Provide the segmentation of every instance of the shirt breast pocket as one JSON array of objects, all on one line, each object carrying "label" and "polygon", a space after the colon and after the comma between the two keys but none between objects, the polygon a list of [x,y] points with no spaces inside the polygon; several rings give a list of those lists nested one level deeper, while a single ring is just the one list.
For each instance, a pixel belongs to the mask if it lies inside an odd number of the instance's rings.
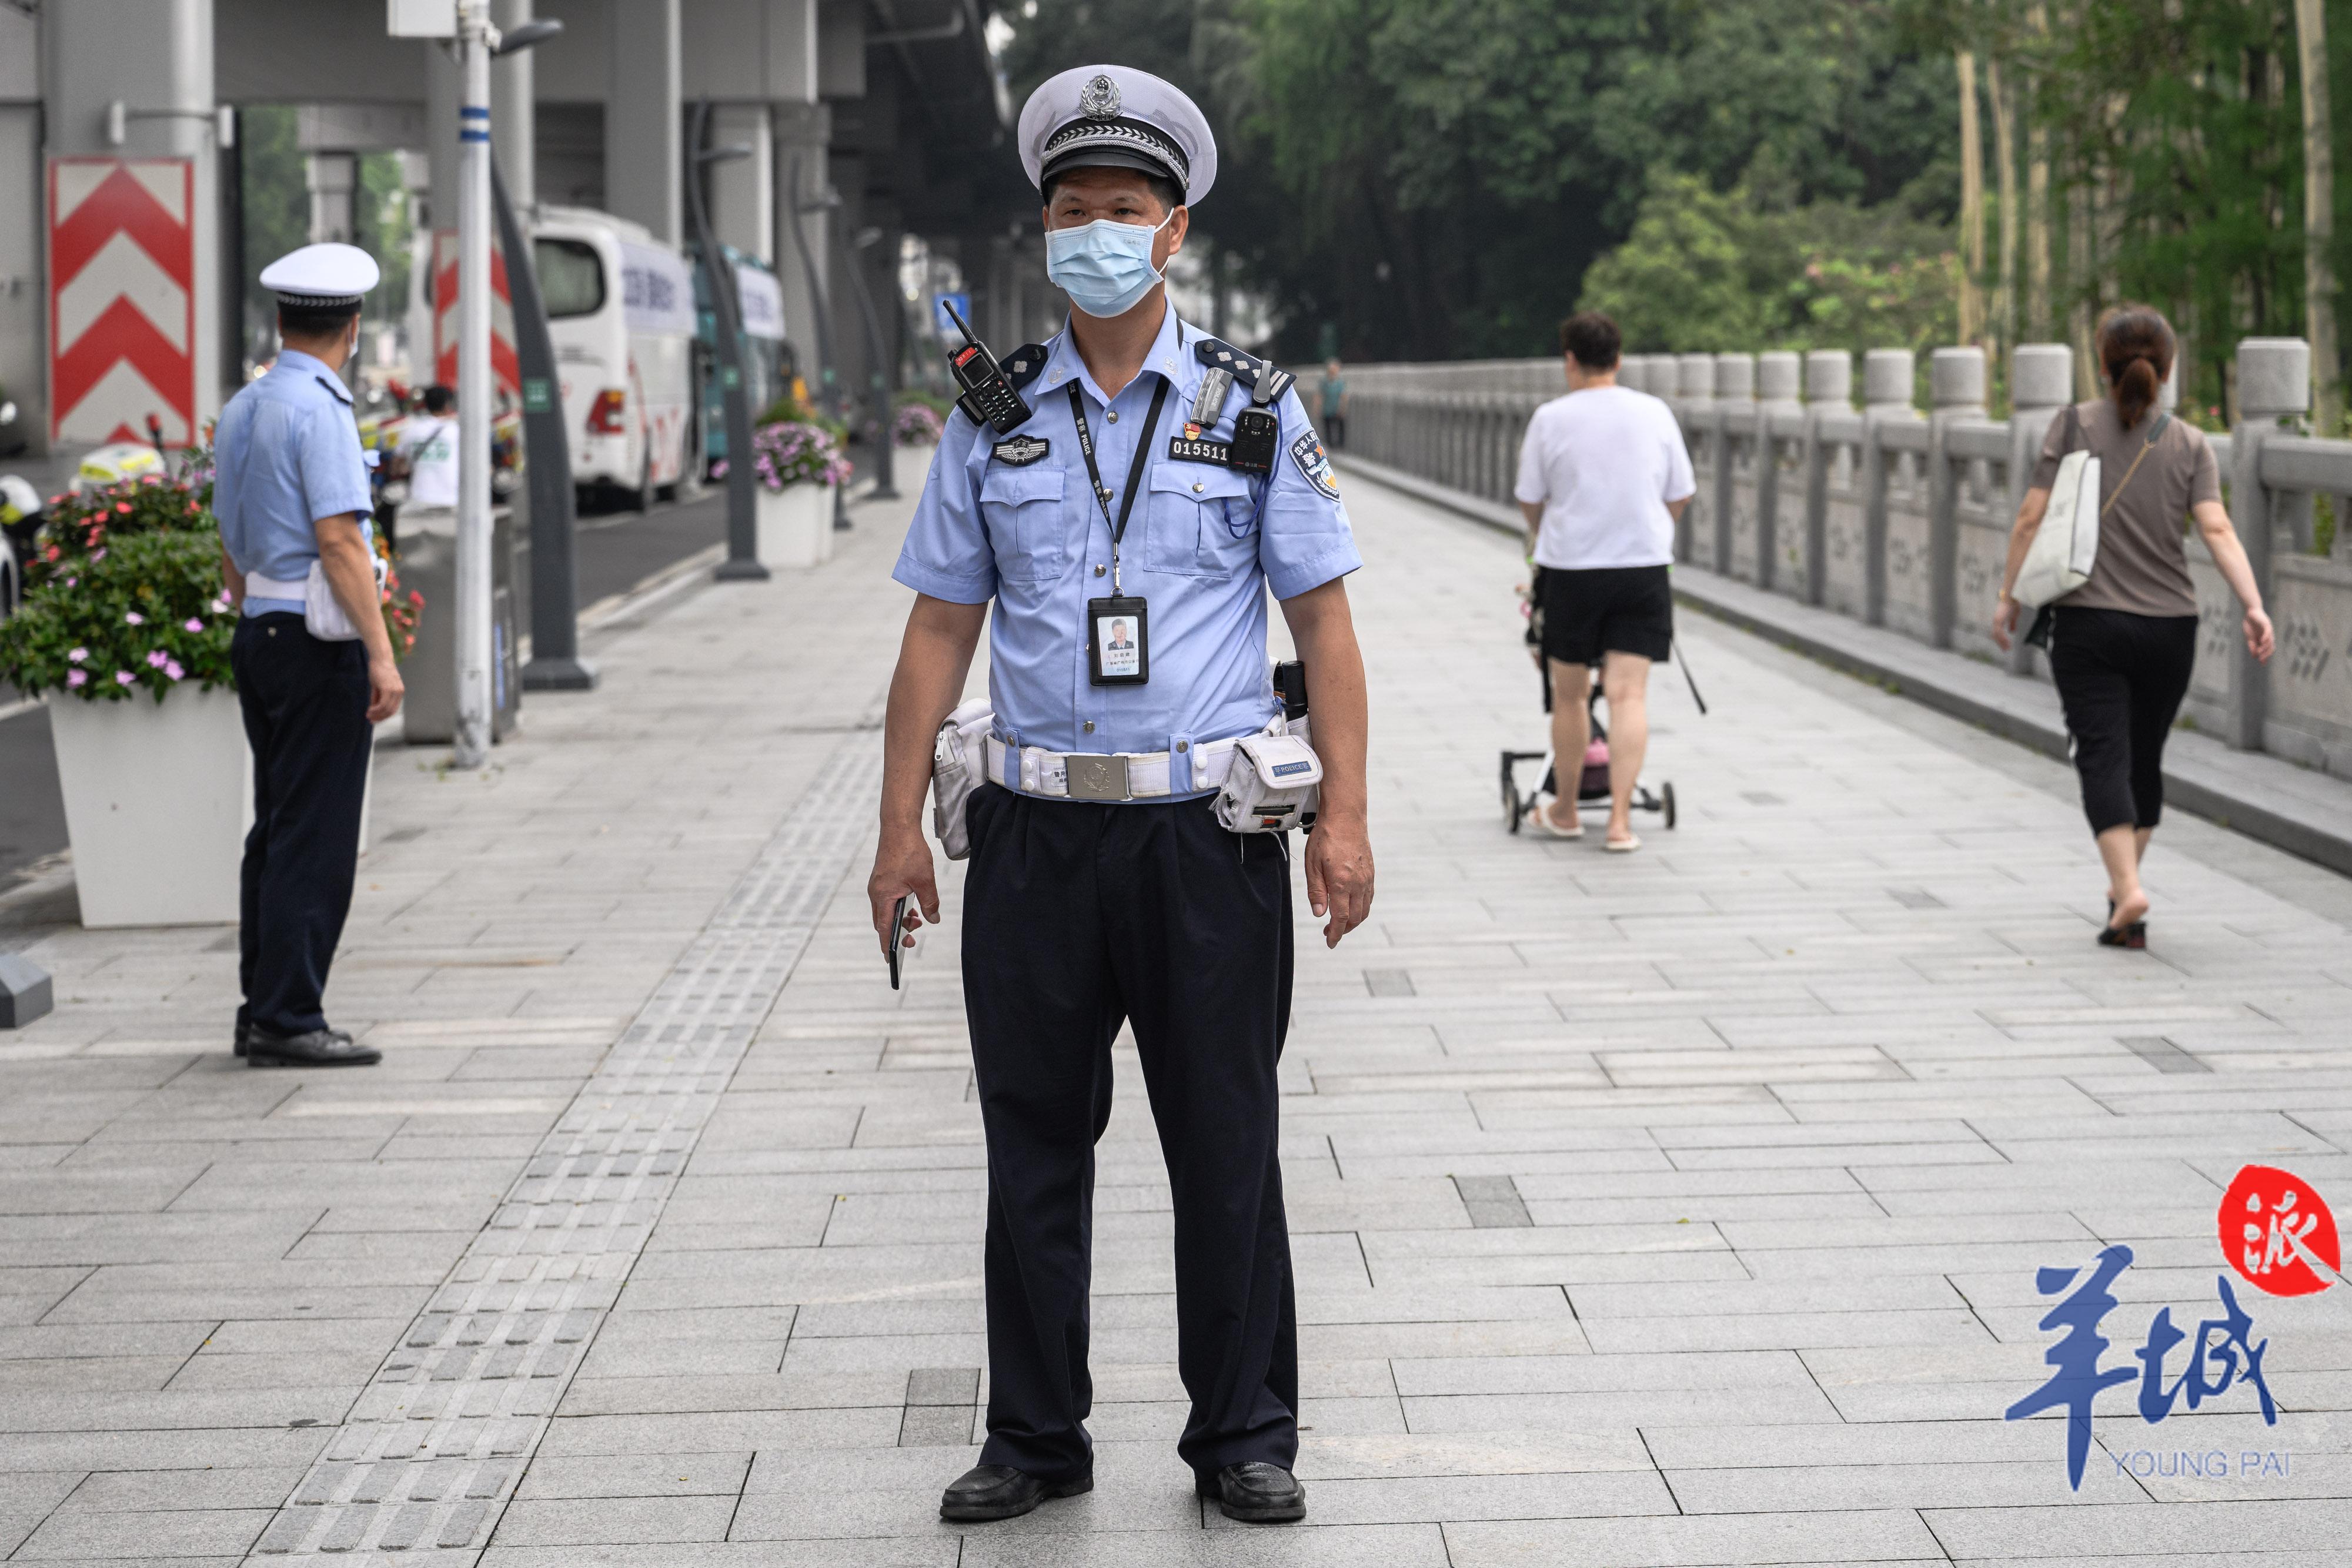
[{"label": "shirt breast pocket", "polygon": [[1257,555],[1256,508],[1246,477],[1230,469],[1173,461],[1161,464],[1150,477],[1148,507],[1149,533],[1148,569],[1177,575],[1223,579],[1244,568]]},{"label": "shirt breast pocket", "polygon": [[1001,579],[1021,582],[1048,582],[1059,579],[1068,568],[1063,471],[1051,468],[1012,468],[992,465],[981,486],[980,504]]}]

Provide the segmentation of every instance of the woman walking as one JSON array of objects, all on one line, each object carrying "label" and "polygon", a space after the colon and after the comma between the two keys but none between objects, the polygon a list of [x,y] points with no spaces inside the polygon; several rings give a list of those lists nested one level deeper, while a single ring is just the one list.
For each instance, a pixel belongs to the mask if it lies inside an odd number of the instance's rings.
[{"label": "woman walking", "polygon": [[2127,303],[2110,311],[2099,324],[2095,351],[2109,385],[2109,397],[2071,408],[2053,423],[2014,526],[1991,631],[2000,647],[2009,648],[2021,609],[2011,594],[2046,509],[2061,460],[2069,451],[2086,450],[2100,460],[2101,489],[2097,554],[2087,581],[2044,610],[2048,651],[2088,819],[2109,879],[2109,916],[2097,939],[2105,946],[2143,948],[2150,904],[2137,870],[2162,810],[2162,750],[2191,676],[2199,622],[2185,547],[2184,516],[2193,518],[2211,558],[2243,607],[2242,635],[2255,659],[2269,660],[2274,636],[2246,557],[2221,501],[2217,463],[2202,433],[2158,411],[2158,392],[2171,371],[2177,340],[2164,316],[2149,306]]}]

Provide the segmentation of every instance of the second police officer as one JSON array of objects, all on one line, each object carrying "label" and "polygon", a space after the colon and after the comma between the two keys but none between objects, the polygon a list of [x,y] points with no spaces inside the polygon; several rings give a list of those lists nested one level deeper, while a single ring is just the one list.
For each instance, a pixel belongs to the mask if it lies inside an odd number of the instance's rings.
[{"label": "second police officer", "polygon": [[954,413],[893,575],[916,592],[889,696],[880,841],[868,893],[886,945],[898,899],[912,895],[905,927],[939,917],[933,859],[920,824],[936,732],[959,703],[983,623],[992,634],[986,779],[970,797],[961,968],[990,1172],[984,1272],[991,1390],[981,1463],[946,1489],[943,1518],[1006,1519],[1092,1487],[1088,1333],[1094,1147],[1111,1110],[1113,1039],[1131,1025],[1172,1191],[1179,1371],[1191,1405],[1176,1452],[1228,1517],[1255,1522],[1300,1520],[1297,1315],[1277,1153],[1277,1061],[1288,1022],[1293,963],[1288,837],[1226,831],[1213,808],[1239,738],[1257,736],[1283,713],[1268,673],[1266,592],[1279,600],[1311,688],[1321,813],[1302,851],[1308,899],[1331,946],[1367,916],[1374,883],[1366,821],[1364,675],[1342,579],[1361,564],[1330,468],[1287,375],[1178,319],[1162,280],[1217,167],[1213,132],[1190,98],[1150,74],[1106,65],[1062,72],[1031,95],[1018,125],[1024,166],[1042,193],[1049,276],[1076,307],[1065,331],[1007,360],[1006,373],[1034,412],[1009,435]]}]

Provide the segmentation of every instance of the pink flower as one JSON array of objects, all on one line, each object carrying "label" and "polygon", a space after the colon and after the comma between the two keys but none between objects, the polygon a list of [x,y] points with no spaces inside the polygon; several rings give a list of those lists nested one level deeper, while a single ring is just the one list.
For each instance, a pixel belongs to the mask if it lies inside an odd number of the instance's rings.
[{"label": "pink flower", "polygon": [[152,668],[162,668],[170,662],[169,655],[160,649],[149,653],[146,656],[146,664]]},{"label": "pink flower", "polygon": [[144,624],[144,617],[137,612],[133,611],[126,612],[125,618],[126,623],[135,626]]},{"label": "pink flower", "polygon": [[118,685],[126,686],[134,684],[136,677],[131,671],[117,671],[114,679]]},{"label": "pink flower", "polygon": [[106,549],[99,549],[92,551],[90,558],[94,561],[105,559],[107,552]]},{"label": "pink flower", "polygon": [[78,646],[68,652],[67,656],[69,662],[75,664],[79,664],[87,660],[89,656],[89,649]]},{"label": "pink flower", "polygon": [[78,669],[68,672],[67,682],[68,688],[77,688],[86,684],[89,678],[87,672]]},{"label": "pink flower", "polygon": [[200,618],[192,617],[184,623],[184,629],[191,632],[201,632],[204,628],[204,624]]},{"label": "pink flower", "polygon": [[78,585],[78,577],[70,577],[65,580],[64,586],[70,588],[74,587]]},{"label": "pink flower", "polygon": [[164,672],[169,679],[175,683],[180,681],[184,677],[185,670],[177,661],[168,660],[163,666]]}]

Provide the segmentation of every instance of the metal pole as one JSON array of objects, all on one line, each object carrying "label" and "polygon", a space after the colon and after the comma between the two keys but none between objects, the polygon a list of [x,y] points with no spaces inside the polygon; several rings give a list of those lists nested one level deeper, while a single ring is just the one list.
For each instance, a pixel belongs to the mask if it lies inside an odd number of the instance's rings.
[{"label": "metal pole", "polygon": [[766,580],[772,574],[759,560],[752,437],[746,382],[740,358],[740,322],[732,272],[711,230],[703,193],[703,171],[708,160],[705,141],[711,105],[708,98],[698,103],[692,136],[694,172],[688,183],[697,241],[713,303],[720,379],[728,440],[728,559],[715,570],[719,580]]},{"label": "metal pole", "polygon": [[869,287],[865,280],[858,251],[855,246],[846,257],[850,265],[851,280],[859,302],[869,343],[871,394],[878,442],[874,484],[867,493],[868,499],[898,498],[893,472],[894,427],[888,374],[885,365],[883,340]]},{"label": "metal pole", "polygon": [[526,690],[588,690],[597,685],[594,668],[578,657],[574,497],[565,423],[551,342],[530,248],[521,231],[493,152],[490,162],[492,193],[513,308],[518,366],[523,392],[526,474],[530,505],[532,659],[520,672]]},{"label": "metal pole", "polygon": [[[836,394],[835,362],[831,347],[829,302],[802,224],[801,160],[796,154],[791,164],[790,193],[787,213],[795,246],[801,256],[816,316],[815,327],[820,367],[821,400],[836,418],[846,413]],[[845,485],[833,486],[834,528],[839,532],[850,527],[845,511]],[[810,204],[812,211],[824,204]]]},{"label": "metal pole", "polygon": [[490,331],[489,46],[486,0],[460,0],[457,39],[463,80],[459,111],[458,311],[459,486],[455,569],[456,714],[453,764],[469,769],[485,764],[491,741],[491,405]]}]

